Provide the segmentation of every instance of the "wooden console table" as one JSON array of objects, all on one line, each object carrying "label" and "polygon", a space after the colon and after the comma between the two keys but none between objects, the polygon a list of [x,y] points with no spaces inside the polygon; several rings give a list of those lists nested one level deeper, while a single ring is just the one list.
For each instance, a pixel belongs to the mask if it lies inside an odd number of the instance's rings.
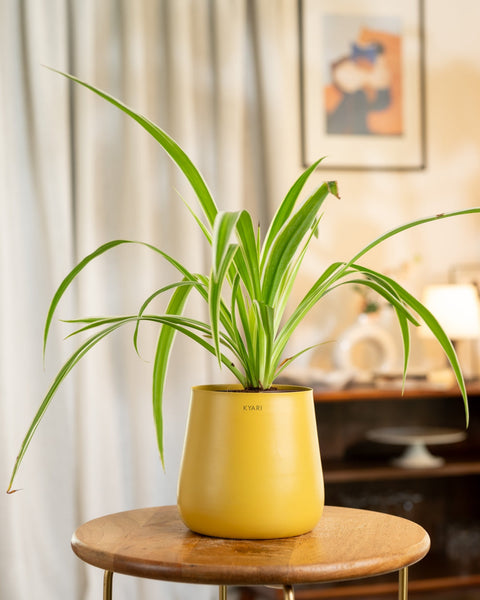
[{"label": "wooden console table", "polygon": [[422,527],[406,519],[371,511],[327,506],[317,527],[310,533],[298,537],[270,540],[234,540],[214,538],[198,535],[187,529],[180,519],[175,505],[134,510],[108,515],[88,522],[78,528],[72,538],[72,548],[80,559],[105,571],[103,599],[112,599],[112,580],[114,572],[139,577],[177,582],[219,585],[220,600],[225,600],[228,585],[259,585],[283,587],[285,600],[294,600],[293,584],[321,583],[372,576],[399,571],[399,599],[407,599],[408,567],[424,557],[430,548],[429,536]]}]

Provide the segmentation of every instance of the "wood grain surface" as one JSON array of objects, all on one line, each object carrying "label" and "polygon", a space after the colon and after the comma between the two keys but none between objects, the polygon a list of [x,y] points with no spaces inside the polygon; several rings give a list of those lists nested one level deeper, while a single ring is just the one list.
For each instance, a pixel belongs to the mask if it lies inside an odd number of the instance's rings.
[{"label": "wood grain surface", "polygon": [[310,533],[298,537],[270,540],[233,540],[207,537],[195,534],[186,528],[180,519],[175,506],[140,509],[118,513],[92,520],[79,527],[72,537],[72,547],[77,556],[86,562],[102,569],[134,576],[171,581],[223,585],[259,585],[316,583],[371,576],[398,570],[416,562],[425,556],[430,546],[429,536],[419,525],[401,518],[371,511],[327,506],[317,527]]}]

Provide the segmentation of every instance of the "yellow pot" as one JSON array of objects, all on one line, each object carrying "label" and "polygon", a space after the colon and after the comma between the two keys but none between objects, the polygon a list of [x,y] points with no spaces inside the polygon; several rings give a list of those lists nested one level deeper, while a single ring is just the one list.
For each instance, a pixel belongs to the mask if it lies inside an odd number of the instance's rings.
[{"label": "yellow pot", "polygon": [[242,392],[240,386],[217,385],[193,387],[178,489],[178,503],[180,514],[186,526],[197,533],[226,538],[263,539],[295,536],[310,531],[320,519],[324,504],[323,476],[317,434],[312,389],[293,386],[277,386],[277,392]]}]

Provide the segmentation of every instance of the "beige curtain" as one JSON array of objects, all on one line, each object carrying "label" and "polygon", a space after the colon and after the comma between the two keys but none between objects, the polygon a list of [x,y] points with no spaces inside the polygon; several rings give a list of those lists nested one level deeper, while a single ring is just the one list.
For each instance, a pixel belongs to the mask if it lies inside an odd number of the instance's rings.
[{"label": "beige curtain", "polygon": [[[52,366],[60,364],[67,351],[56,331],[50,345],[46,373],[42,364],[42,321],[46,313],[50,294],[71,263],[73,255],[70,157],[68,95],[60,81],[49,81],[39,63],[67,63],[66,31],[57,24],[66,21],[66,6],[60,2],[32,2],[29,7],[20,2],[0,2],[0,347],[0,473],[2,492],[0,496],[0,597],[13,599],[40,598],[75,598],[79,582],[77,565],[68,548],[70,535],[77,519],[77,495],[74,483],[77,463],[72,379],[62,390],[44,428],[40,431],[17,484],[24,490],[8,497],[4,493],[20,442],[53,373]],[[72,308],[71,299],[66,299],[66,311]]]},{"label": "beige curtain", "polygon": [[[117,248],[90,266],[65,298],[57,314],[43,371],[41,343],[43,323],[52,293],[72,264],[103,242],[117,238],[144,240],[160,247],[195,270],[204,269],[208,259],[205,247],[179,195],[194,203],[186,183],[153,140],[110,105],[41,66],[46,65],[71,72],[107,90],[167,129],[197,162],[222,209],[248,207],[264,222],[272,196],[285,191],[285,178],[292,179],[283,159],[292,152],[292,144],[283,142],[298,124],[284,116],[295,104],[296,2],[259,0],[81,0],[0,0],[0,477],[5,489],[20,441],[53,375],[75,346],[62,340],[67,330],[58,320],[81,315],[115,314],[135,312],[149,293],[176,277],[169,267],[146,248]],[[69,546],[70,535],[81,522],[106,513],[159,504],[175,504],[176,481],[191,385],[220,379],[206,356],[178,337],[169,375],[165,409],[166,431],[166,473],[162,471],[156,448],[150,401],[151,368],[156,330],[145,326],[140,335],[141,360],[136,357],[131,342],[131,330],[120,332],[94,350],[64,384],[36,434],[16,483],[23,490],[0,500],[0,598],[20,600],[92,599],[100,597],[102,573],[74,558]],[[118,576],[115,580],[115,599],[198,597],[216,594],[211,588],[162,584]]]}]

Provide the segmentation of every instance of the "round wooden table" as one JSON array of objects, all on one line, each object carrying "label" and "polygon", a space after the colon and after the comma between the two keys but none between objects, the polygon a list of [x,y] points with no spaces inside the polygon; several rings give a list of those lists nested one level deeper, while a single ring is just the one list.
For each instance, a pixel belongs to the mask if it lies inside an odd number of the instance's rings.
[{"label": "round wooden table", "polygon": [[236,540],[207,537],[193,533],[181,522],[175,505],[134,510],[104,516],[85,523],[77,529],[72,538],[72,549],[81,560],[104,570],[104,600],[111,600],[113,573],[168,581],[219,585],[221,599],[225,599],[227,585],[275,585],[283,587],[285,599],[293,600],[293,584],[330,582],[368,577],[399,571],[399,599],[406,600],[408,592],[408,567],[424,557],[430,548],[430,538],[422,527],[406,519],[372,511],[327,506],[319,523],[312,532],[297,537],[269,540]]}]

